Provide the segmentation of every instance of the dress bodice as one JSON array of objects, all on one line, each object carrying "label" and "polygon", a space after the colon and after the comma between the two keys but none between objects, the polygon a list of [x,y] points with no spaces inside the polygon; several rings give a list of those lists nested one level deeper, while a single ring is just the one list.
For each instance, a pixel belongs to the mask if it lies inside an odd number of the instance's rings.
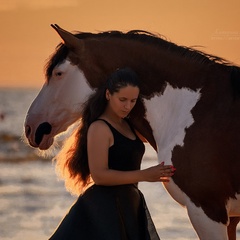
[{"label": "dress bodice", "polygon": [[108,164],[110,169],[125,171],[137,170],[140,169],[141,162],[143,155],[145,151],[145,147],[142,141],[139,139],[131,125],[127,122],[132,130],[136,137],[135,140],[133,140],[127,137],[122,134],[117,130],[109,123],[105,120],[101,119],[98,119],[104,121],[109,127],[113,135],[114,139],[114,143],[109,149]]}]

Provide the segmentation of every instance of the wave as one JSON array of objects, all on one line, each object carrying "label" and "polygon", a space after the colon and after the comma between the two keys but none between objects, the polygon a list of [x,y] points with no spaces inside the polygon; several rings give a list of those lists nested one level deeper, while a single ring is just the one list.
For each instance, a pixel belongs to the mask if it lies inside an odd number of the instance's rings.
[{"label": "wave", "polygon": [[39,156],[38,152],[36,149],[32,148],[22,141],[20,137],[11,133],[5,132],[1,132],[0,135],[0,162],[15,162],[32,161],[37,160],[48,161],[51,159]]}]

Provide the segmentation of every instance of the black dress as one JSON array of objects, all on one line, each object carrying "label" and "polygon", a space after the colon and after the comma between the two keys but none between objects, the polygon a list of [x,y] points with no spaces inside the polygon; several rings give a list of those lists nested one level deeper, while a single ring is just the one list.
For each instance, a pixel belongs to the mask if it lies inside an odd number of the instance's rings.
[{"label": "black dress", "polygon": [[[94,185],[89,188],[81,195],[60,224],[57,230],[49,240],[158,240],[160,239],[153,223],[145,202],[143,195],[137,187],[137,184],[127,184],[129,185],[107,186]],[[114,128],[107,122],[102,120],[108,125],[112,132],[114,137],[114,145],[109,148],[109,168],[122,171],[128,171],[140,169],[141,160],[145,150],[144,145],[140,139],[136,136],[136,140],[132,140],[124,136]]]}]

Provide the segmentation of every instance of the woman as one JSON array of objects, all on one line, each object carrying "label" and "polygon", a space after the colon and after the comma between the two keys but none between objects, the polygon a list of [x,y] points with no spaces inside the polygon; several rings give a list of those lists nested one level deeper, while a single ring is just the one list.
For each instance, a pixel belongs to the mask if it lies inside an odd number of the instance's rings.
[{"label": "woman", "polygon": [[165,166],[161,164],[140,171],[141,160],[145,150],[144,145],[133,129],[127,118],[139,98],[139,85],[136,74],[130,69],[126,68],[115,71],[107,81],[106,85],[98,89],[89,99],[86,103],[83,111],[82,124],[79,131],[77,147],[70,156],[66,163],[70,178],[74,181],[76,187],[80,189],[85,189],[64,219],[50,240],[73,240],[77,239],[86,240],[138,240],[159,239],[159,238],[146,206],[144,198],[142,194],[137,187],[137,183],[141,181],[155,182],[160,181],[169,181],[175,170],[172,166]]}]

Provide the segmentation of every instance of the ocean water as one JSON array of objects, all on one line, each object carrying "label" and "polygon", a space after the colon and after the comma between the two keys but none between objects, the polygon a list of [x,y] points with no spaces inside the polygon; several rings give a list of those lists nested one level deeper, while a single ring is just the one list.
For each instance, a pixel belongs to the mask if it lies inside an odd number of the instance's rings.
[{"label": "ocean water", "polygon": [[[20,137],[22,133],[24,119],[28,108],[38,91],[33,89],[0,89],[0,185],[0,240],[43,240],[49,237],[76,199],[65,190],[64,183],[57,179],[55,172],[54,165],[50,159],[43,159],[39,157],[35,151],[21,142]],[[168,194],[163,187],[161,183],[140,183],[139,187],[144,194],[155,225],[162,240],[184,240],[188,239],[197,240],[198,238],[189,221],[186,210],[174,201]],[[146,153],[143,160],[142,168],[157,164],[156,156],[153,150],[146,144]],[[240,240],[240,233],[238,230],[238,237]]]}]

